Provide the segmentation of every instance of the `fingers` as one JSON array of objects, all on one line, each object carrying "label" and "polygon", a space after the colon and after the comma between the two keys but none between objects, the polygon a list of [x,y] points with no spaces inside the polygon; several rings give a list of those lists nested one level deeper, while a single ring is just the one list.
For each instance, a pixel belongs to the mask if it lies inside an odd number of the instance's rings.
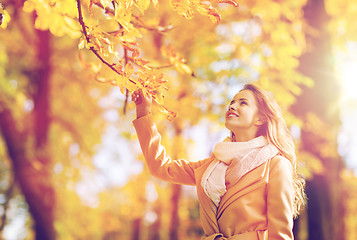
[{"label": "fingers", "polygon": [[152,102],[152,96],[149,94],[145,94],[143,90],[144,89],[136,89],[132,94],[131,98],[134,103],[135,101],[135,104],[142,104],[140,103],[151,104]]},{"label": "fingers", "polygon": [[139,90],[135,90],[132,94],[131,99],[135,104],[139,104],[141,99],[140,97]]},{"label": "fingers", "polygon": [[136,103],[137,104],[143,103],[141,102],[144,100],[146,100],[142,89],[139,89],[135,90],[132,94],[132,101]]}]

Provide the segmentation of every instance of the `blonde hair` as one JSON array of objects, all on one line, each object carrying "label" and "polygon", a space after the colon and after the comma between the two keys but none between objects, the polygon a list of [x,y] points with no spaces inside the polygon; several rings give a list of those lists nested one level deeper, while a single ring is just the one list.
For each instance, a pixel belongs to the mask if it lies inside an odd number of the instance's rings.
[{"label": "blonde hair", "polygon": [[295,146],[293,139],[282,115],[281,110],[279,106],[273,97],[267,92],[252,84],[246,84],[241,91],[248,90],[252,92],[257,102],[258,112],[263,119],[264,123],[259,129],[257,134],[258,136],[262,135],[266,137],[269,143],[270,143],[277,147],[281,155],[286,158],[290,161],[293,167],[293,180],[294,190],[295,196],[293,205],[294,209],[294,218],[298,216],[298,215],[306,204],[306,195],[304,191],[305,187],[305,180],[297,175],[297,163],[295,151]]}]

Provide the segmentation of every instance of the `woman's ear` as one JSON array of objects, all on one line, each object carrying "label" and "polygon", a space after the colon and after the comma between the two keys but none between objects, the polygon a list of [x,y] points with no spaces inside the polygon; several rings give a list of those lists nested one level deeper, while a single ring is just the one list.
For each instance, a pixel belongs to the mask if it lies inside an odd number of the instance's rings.
[{"label": "woman's ear", "polygon": [[262,126],[266,121],[264,117],[262,116],[258,116],[255,123],[256,126]]}]

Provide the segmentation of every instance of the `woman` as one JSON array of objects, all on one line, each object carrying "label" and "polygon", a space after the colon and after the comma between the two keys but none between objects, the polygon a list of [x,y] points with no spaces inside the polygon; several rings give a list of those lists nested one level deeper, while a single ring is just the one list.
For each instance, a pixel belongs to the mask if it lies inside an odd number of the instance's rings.
[{"label": "woman", "polygon": [[205,235],[204,240],[222,240],[226,239],[239,240],[262,240],[293,239],[293,217],[297,216],[304,203],[304,181],[296,175],[296,158],[294,150],[294,144],[284,121],[277,103],[265,92],[252,84],[248,84],[233,97],[225,116],[226,120],[225,125],[231,132],[231,136],[216,145],[210,158],[196,162],[190,162],[183,160],[172,160],[166,153],[165,149],[160,143],[161,138],[153,121],[151,110],[152,101],[150,97],[144,96],[141,90],[135,91],[132,96],[132,100],[136,103],[137,119],[132,122],[136,129],[143,153],[152,174],[160,179],[174,183],[196,185],[200,208],[200,215]]}]

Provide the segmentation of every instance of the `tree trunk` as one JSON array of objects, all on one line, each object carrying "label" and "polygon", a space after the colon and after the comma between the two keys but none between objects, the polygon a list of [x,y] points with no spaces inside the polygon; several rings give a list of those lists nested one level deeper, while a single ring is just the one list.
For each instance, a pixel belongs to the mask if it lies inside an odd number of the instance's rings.
[{"label": "tree trunk", "polygon": [[151,225],[149,229],[148,240],[160,240],[160,232],[161,222],[162,210],[162,206],[160,203],[160,199],[155,207],[155,213],[157,214],[157,218],[155,222]]},{"label": "tree trunk", "polygon": [[[182,189],[181,185],[176,184],[172,184],[171,203],[171,220],[169,228],[169,239],[172,240],[177,240],[179,239],[178,232],[180,222],[179,215],[179,203],[181,195],[181,191]],[[173,159],[177,159],[181,158],[180,154],[182,151],[182,135],[181,137],[182,132],[182,128],[181,123],[179,119],[176,119],[174,122],[175,135],[173,151]]]},{"label": "tree trunk", "polygon": [[[36,174],[39,174],[37,183],[39,190],[34,197],[26,197],[29,204],[31,203],[30,209],[35,220],[36,238],[37,240],[44,239],[55,239],[54,221],[55,195],[51,180],[51,163],[48,139],[49,128],[50,122],[49,118],[50,86],[50,75],[51,71],[50,58],[51,53],[50,40],[50,32],[37,30],[36,32],[38,37],[37,46],[37,60],[38,64],[34,77],[31,81],[35,83],[36,88],[33,100],[34,100],[34,119],[35,123],[34,127],[35,133],[35,145],[36,157],[41,166]],[[39,208],[33,212],[32,208]],[[41,202],[36,198],[41,197]],[[37,212],[43,212],[40,214]]]},{"label": "tree trunk", "polygon": [[[25,124],[29,128],[24,131],[20,131],[17,127],[16,119],[14,118],[10,109],[3,105],[0,115],[0,126],[14,170],[16,180],[20,187],[29,207],[29,210],[34,221],[34,227],[37,240],[50,240],[55,239],[55,232],[53,224],[54,220],[55,199],[54,190],[51,183],[51,160],[48,146],[49,114],[49,94],[50,90],[49,86],[51,66],[50,65],[50,33],[47,31],[36,31],[37,40],[34,48],[36,53],[36,57],[33,61],[36,65],[35,69],[31,69],[26,72],[28,76],[33,96],[34,108],[33,114],[34,120],[34,124]],[[29,139],[34,139],[33,149],[29,152],[27,148]]]},{"label": "tree trunk", "polygon": [[132,233],[131,240],[138,240],[140,239],[141,225],[142,220],[139,216],[138,218],[135,218],[132,223]]},{"label": "tree trunk", "polygon": [[171,219],[169,231],[169,239],[172,240],[178,240],[179,217],[179,202],[181,194],[181,186],[177,184],[172,184],[171,190],[172,188],[171,203]]},{"label": "tree trunk", "polygon": [[[342,190],[339,186],[341,182],[340,176],[340,172],[342,168],[342,161],[337,152],[337,136],[340,123],[337,103],[339,98],[339,85],[335,78],[333,57],[329,35],[327,27],[329,19],[326,12],[323,0],[309,0],[304,9],[304,16],[308,25],[314,28],[315,34],[307,35],[307,53],[301,56],[299,70],[305,75],[313,79],[315,85],[311,88],[303,87],[303,94],[297,98],[297,103],[291,108],[294,113],[306,122],[309,114],[313,113],[326,127],[325,132],[319,132],[312,128],[305,125],[301,131],[302,149],[319,158],[324,168],[324,173],[318,175],[315,173],[311,181],[307,182],[308,206],[308,219],[309,239],[314,240],[345,240],[343,230],[343,211],[341,212],[341,207],[340,194]],[[330,154],[324,154],[322,146],[331,150],[336,153]]]},{"label": "tree trunk", "polygon": [[[324,231],[323,227],[330,225],[326,221],[332,216],[328,216],[332,213],[328,207],[331,206],[330,198],[328,192],[328,190],[325,185],[325,181],[324,177],[315,175],[313,181],[307,181],[307,188],[306,192],[309,198],[309,206],[307,210],[308,214],[308,225],[309,239],[323,240],[324,239],[331,239],[332,236],[328,237]],[[321,200],[324,199],[324,201]]]}]

